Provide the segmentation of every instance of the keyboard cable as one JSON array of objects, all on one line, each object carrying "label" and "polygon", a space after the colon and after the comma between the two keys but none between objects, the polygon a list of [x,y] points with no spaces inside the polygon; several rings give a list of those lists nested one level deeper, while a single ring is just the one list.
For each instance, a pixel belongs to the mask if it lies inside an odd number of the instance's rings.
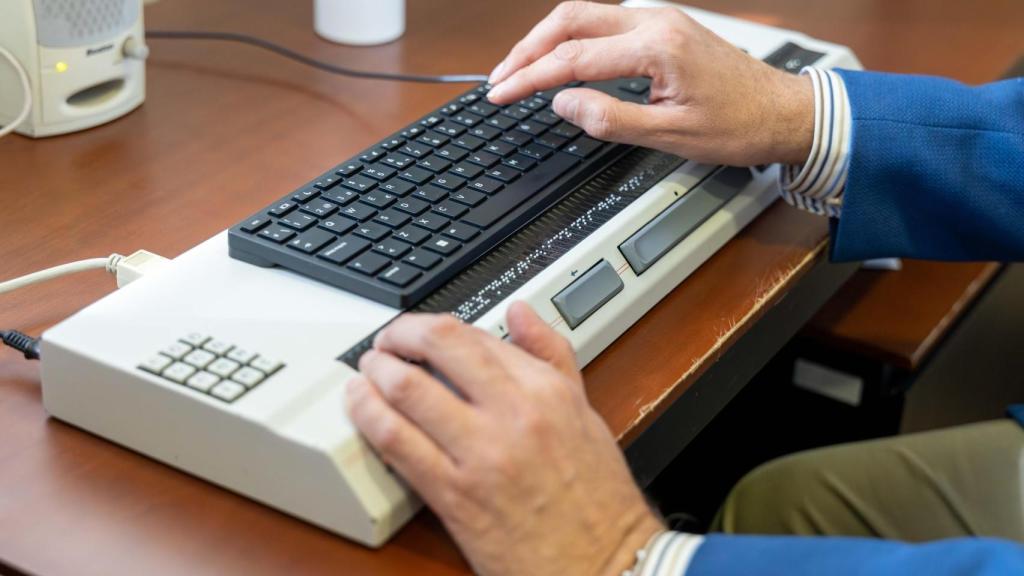
[{"label": "keyboard cable", "polygon": [[5,126],[0,129],[0,138],[7,135],[15,130],[15,128],[27,119],[31,110],[32,98],[30,81],[24,68],[11,52],[2,46],[0,46],[0,56],[3,56],[14,68],[22,87],[23,99],[22,108],[18,115]]},{"label": "keyboard cable", "polygon": [[341,66],[318,60],[267,40],[244,34],[225,32],[177,30],[146,30],[146,39],[177,39],[239,42],[267,50],[294,61],[334,74],[358,78],[423,83],[477,83],[486,82],[488,75],[480,74],[422,75],[359,70]]},{"label": "keyboard cable", "polygon": [[[168,262],[166,258],[144,250],[138,250],[127,257],[116,253],[104,258],[95,258],[66,263],[6,281],[0,283],[0,294],[71,274],[93,270],[103,269],[116,277],[117,288],[121,288],[141,277],[161,267]],[[40,338],[34,338],[16,330],[0,330],[0,342],[23,353],[26,359],[40,359]]]}]

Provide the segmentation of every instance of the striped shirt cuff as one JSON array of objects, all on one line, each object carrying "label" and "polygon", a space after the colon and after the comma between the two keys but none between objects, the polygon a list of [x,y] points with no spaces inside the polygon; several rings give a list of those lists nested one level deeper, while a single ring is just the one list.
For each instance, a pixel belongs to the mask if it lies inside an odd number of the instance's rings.
[{"label": "striped shirt cuff", "polygon": [[704,539],[703,536],[671,531],[664,531],[654,536],[645,548],[637,553],[637,563],[632,569],[624,572],[622,576],[684,576],[694,555]]},{"label": "striped shirt cuff", "polygon": [[780,173],[781,194],[787,203],[811,212],[832,217],[840,217],[843,197],[849,166],[852,126],[851,109],[844,82],[840,76],[832,71],[806,66],[800,73],[811,78],[814,92],[815,110],[813,143],[808,160],[802,165],[783,166]]}]

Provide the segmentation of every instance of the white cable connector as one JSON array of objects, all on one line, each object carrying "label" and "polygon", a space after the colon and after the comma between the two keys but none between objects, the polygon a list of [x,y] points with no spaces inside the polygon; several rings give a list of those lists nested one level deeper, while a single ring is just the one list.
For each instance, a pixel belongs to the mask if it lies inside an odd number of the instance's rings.
[{"label": "white cable connector", "polygon": [[19,288],[78,272],[97,269],[104,269],[109,273],[115,275],[118,288],[122,287],[167,263],[168,259],[144,250],[140,250],[126,257],[115,253],[106,258],[94,258],[60,265],[0,283],[0,294],[12,291]]}]

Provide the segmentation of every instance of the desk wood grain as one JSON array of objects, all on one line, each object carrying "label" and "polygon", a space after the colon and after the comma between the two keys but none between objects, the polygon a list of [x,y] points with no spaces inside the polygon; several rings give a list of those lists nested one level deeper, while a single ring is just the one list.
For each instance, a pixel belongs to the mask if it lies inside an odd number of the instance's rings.
[{"label": "desk wood grain", "polygon": [[[0,276],[15,276],[60,262],[143,247],[168,256],[177,255],[326,168],[419,116],[462,88],[355,81],[321,74],[241,45],[152,41],[146,105],[119,121],[81,133],[36,141],[14,136],[0,140]],[[48,418],[39,402],[38,367],[3,349],[0,362],[0,562],[37,574],[408,574],[446,575],[467,573],[463,560],[431,514],[422,514],[380,551],[368,550]],[[620,440],[628,442],[689,387],[718,354],[822,257],[826,233],[823,221],[776,204],[587,368],[588,392]],[[997,76],[1024,47],[1018,25],[1024,18],[1024,4],[1013,0],[988,0],[972,4],[969,14],[947,2],[866,0],[826,3],[809,0],[698,0],[692,4],[792,28],[853,46],[867,67],[944,74],[975,83]],[[323,42],[311,34],[310,3],[274,0],[163,0],[146,9],[150,27],[234,30],[262,35],[323,58],[365,67],[422,72],[486,72],[554,3],[537,0],[509,2],[409,1],[409,30],[400,41],[378,48],[347,48]],[[0,297],[0,325],[38,333],[112,290],[112,280],[94,272]]]}]

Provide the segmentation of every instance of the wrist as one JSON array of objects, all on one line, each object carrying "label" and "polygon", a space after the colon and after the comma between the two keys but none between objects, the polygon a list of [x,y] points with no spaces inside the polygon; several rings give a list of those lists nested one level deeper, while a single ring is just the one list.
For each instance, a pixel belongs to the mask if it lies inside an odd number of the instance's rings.
[{"label": "wrist", "polygon": [[608,557],[603,569],[598,573],[602,576],[620,576],[635,565],[637,558],[637,552],[645,548],[653,537],[667,528],[655,514],[645,507],[642,513],[630,524],[612,553]]},{"label": "wrist", "polygon": [[811,80],[808,76],[778,72],[771,113],[765,117],[774,118],[770,147],[774,162],[796,165],[805,163],[810,154],[813,144],[815,119],[814,88]]}]

